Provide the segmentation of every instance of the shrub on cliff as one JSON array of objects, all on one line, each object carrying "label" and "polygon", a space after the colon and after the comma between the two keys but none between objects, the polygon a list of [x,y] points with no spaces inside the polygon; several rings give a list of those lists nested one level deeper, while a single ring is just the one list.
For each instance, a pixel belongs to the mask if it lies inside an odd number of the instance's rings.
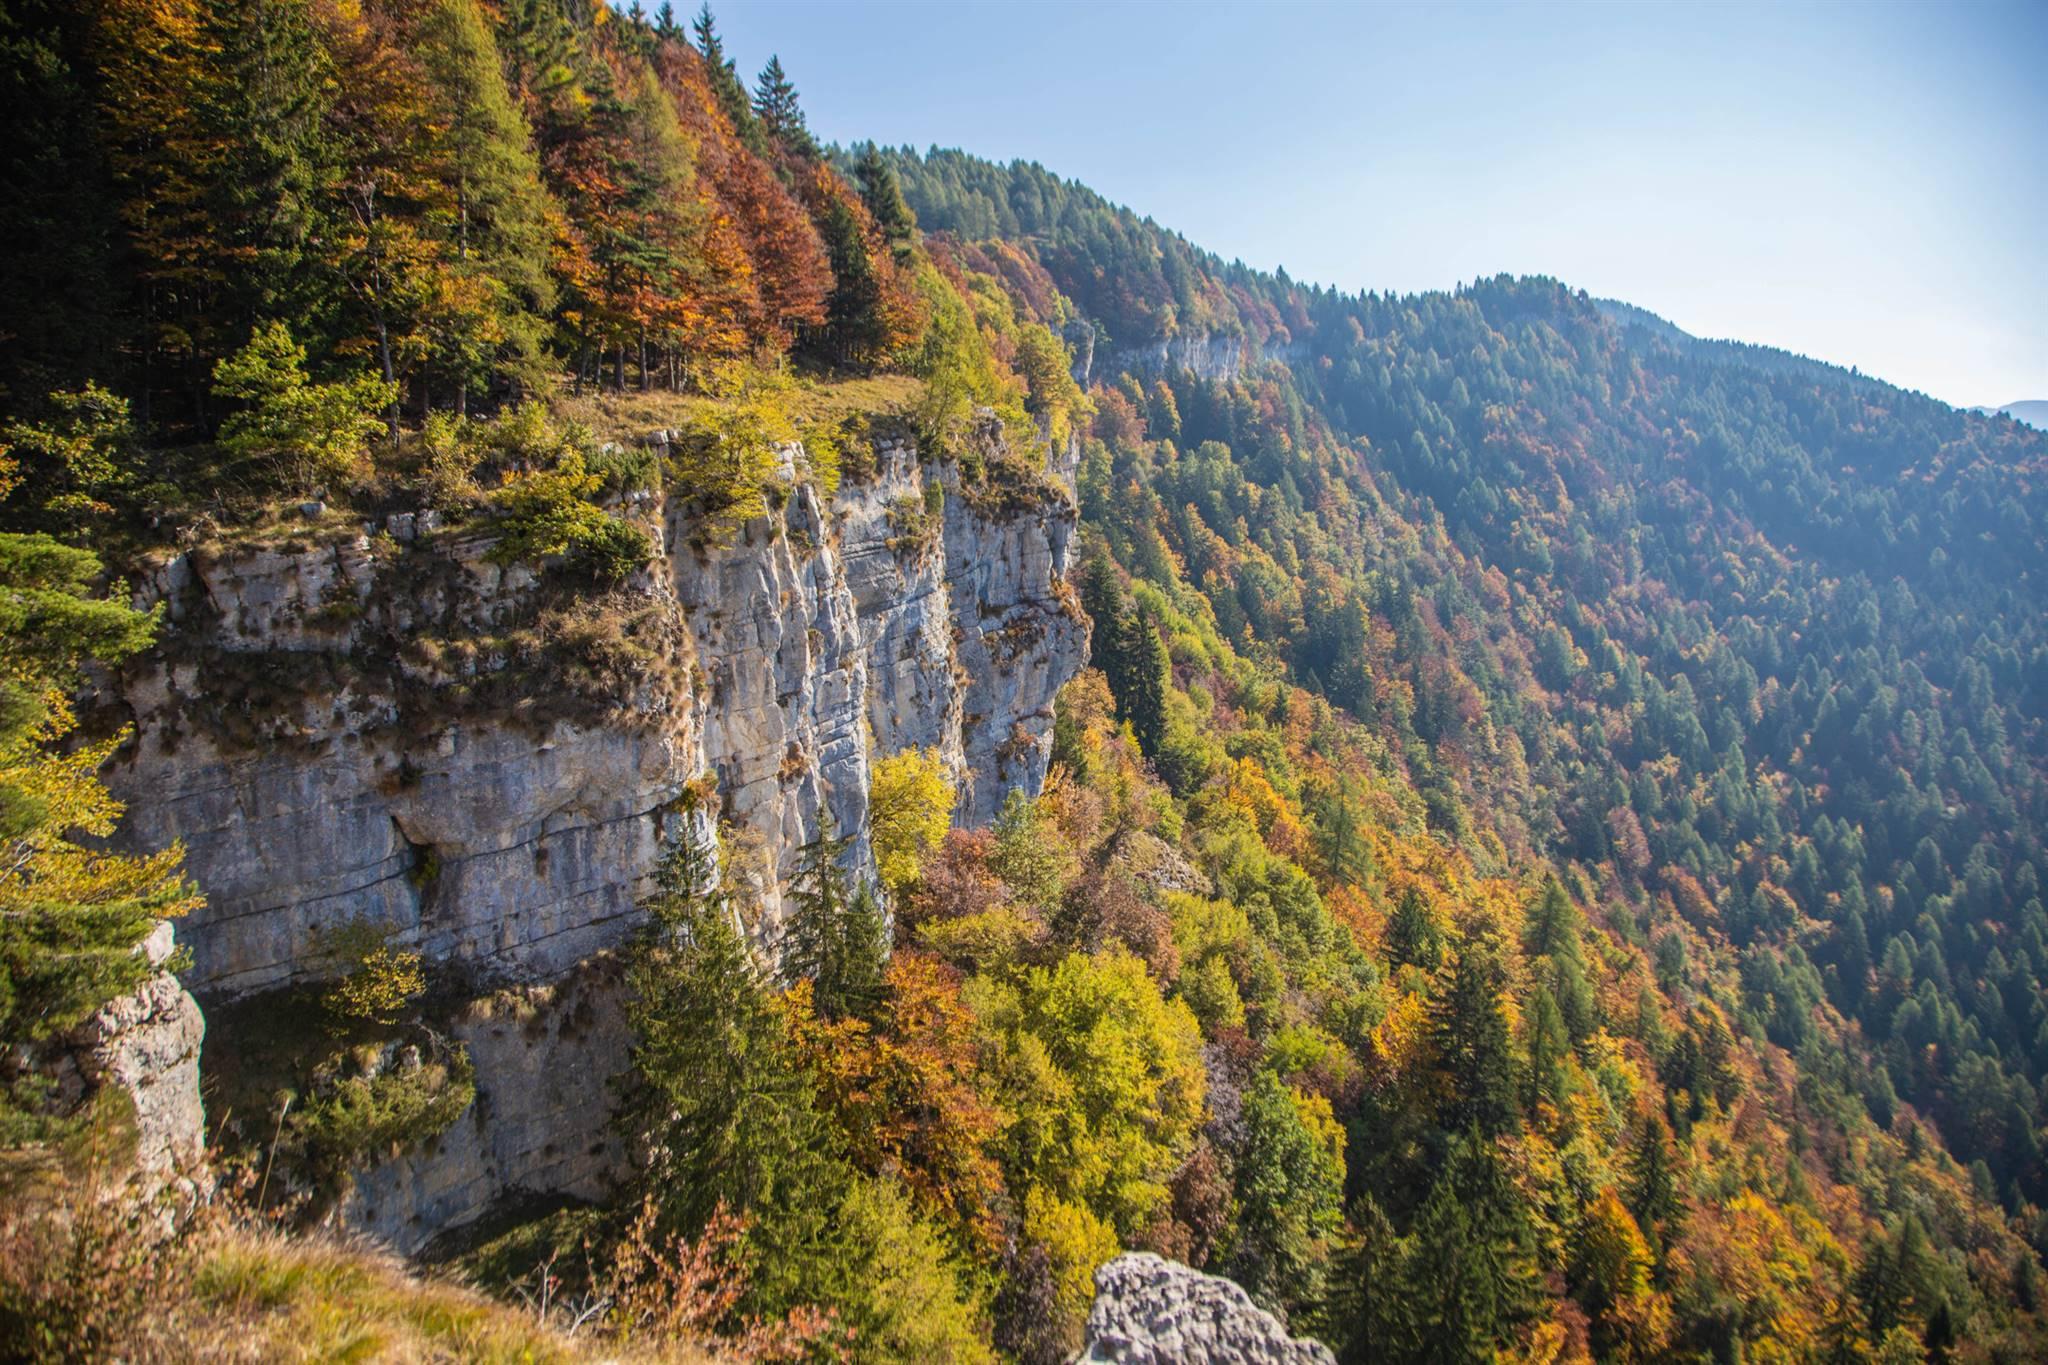
[{"label": "shrub on cliff", "polygon": [[288,490],[308,494],[354,475],[367,442],[385,422],[378,414],[396,403],[397,386],[367,375],[332,383],[312,383],[306,369],[306,353],[281,321],[255,327],[246,346],[214,368],[214,394],[243,406],[220,427],[219,445],[231,455],[262,462]]}]

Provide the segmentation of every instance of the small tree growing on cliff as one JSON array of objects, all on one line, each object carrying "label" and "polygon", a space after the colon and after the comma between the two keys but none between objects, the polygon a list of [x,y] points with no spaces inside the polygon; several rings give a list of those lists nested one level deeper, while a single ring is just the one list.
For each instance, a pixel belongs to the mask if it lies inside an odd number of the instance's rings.
[{"label": "small tree growing on cliff", "polygon": [[306,353],[283,323],[274,321],[253,330],[248,344],[233,356],[221,361],[214,371],[214,394],[245,405],[221,426],[219,444],[233,455],[268,461],[291,490],[308,493],[352,474],[367,443],[384,423],[377,414],[395,402],[398,386],[365,374],[339,383],[311,383],[305,367]]}]

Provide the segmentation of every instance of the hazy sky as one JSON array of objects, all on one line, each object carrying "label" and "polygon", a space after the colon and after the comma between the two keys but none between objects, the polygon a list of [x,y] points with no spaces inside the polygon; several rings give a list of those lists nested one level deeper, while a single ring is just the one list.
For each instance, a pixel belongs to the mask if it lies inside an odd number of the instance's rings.
[{"label": "hazy sky", "polygon": [[1457,6],[879,3],[729,0],[715,6],[729,52],[749,77],[776,51],[801,91],[814,129],[828,140],[957,146],[989,158],[1038,160],[1224,255],[1350,290],[1425,290],[1503,271],[1544,274],[1652,309],[1692,332],[1784,346],[1964,404],[2048,397],[2048,0],[2014,4]]}]

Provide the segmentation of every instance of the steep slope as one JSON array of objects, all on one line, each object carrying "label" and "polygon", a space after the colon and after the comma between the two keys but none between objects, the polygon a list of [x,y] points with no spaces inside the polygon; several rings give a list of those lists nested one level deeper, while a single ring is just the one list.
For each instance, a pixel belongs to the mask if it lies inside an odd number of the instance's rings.
[{"label": "steep slope", "polygon": [[[1797,1057],[1803,1079],[1890,1127],[1912,1110],[1933,1120],[1985,1194],[2040,1241],[2048,1020],[2041,989],[2048,923],[2039,890],[2048,666],[2041,579],[2048,562],[2048,444],[2037,434],[1771,349],[1695,340],[1637,309],[1594,302],[1548,280],[1487,280],[1452,294],[1346,296],[1228,264],[1038,168],[937,151],[891,158],[921,219],[962,262],[1003,275],[1028,307],[1092,337],[1100,443],[1083,460],[1083,517],[1124,568],[1240,648],[1272,650],[1298,680],[1369,721],[1403,757],[1440,831],[1469,847],[1571,860],[1599,887],[1616,940],[1654,946],[1661,986],[1720,999],[1739,1032]],[[1168,730],[1155,759],[1183,791],[1204,780],[1180,758],[1193,740]],[[1172,359],[1222,353],[1228,362],[1196,368]],[[1177,675],[1200,656],[1174,640]]]}]

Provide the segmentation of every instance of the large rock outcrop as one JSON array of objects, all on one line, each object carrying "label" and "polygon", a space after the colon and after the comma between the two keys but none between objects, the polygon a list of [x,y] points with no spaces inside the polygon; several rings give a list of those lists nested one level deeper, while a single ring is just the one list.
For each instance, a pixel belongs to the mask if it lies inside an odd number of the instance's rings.
[{"label": "large rock outcrop", "polygon": [[1097,1295],[1087,1321],[1087,1339],[1080,1361],[1142,1365],[1335,1365],[1334,1355],[1323,1343],[1291,1337],[1276,1317],[1257,1306],[1239,1285],[1147,1253],[1130,1253],[1112,1260],[1096,1272]]},{"label": "large rock outcrop", "polygon": [[112,1086],[125,1092],[134,1114],[133,1175],[144,1196],[152,1196],[174,1182],[204,1179],[204,1125],[200,1085],[200,1051],[206,1025],[198,1005],[166,968],[176,945],[171,924],[161,921],[138,948],[154,970],[136,989],[109,1001],[82,1024],[25,1060],[56,1083],[56,1098],[67,1109],[78,1109]]},{"label": "large rock outcrop", "polygon": [[145,849],[180,841],[209,903],[180,926],[194,959],[185,981],[201,999],[231,999],[318,982],[333,972],[324,937],[360,919],[422,954],[438,992],[475,998],[542,989],[516,1035],[458,1005],[456,1030],[476,1061],[477,1108],[438,1140],[364,1177],[349,1207],[355,1219],[408,1249],[513,1189],[593,1194],[613,1160],[603,1130],[625,1050],[616,984],[586,968],[630,937],[657,861],[680,821],[727,820],[742,870],[758,885],[748,924],[766,947],[778,937],[782,891],[822,814],[850,838],[849,869],[871,872],[865,807],[872,759],[910,746],[934,746],[962,783],[957,822],[985,823],[1013,785],[1036,792],[1049,755],[1054,693],[1086,660],[1086,622],[1065,579],[1076,517],[1070,496],[997,460],[1005,478],[964,486],[956,465],[922,458],[912,441],[887,438],[828,506],[806,478],[802,448],[787,449],[768,511],[721,544],[701,544],[693,508],[643,496],[621,507],[658,545],[655,564],[619,591],[579,594],[523,566],[494,563],[486,532],[439,532],[415,515],[367,528],[314,523],[261,545],[195,550],[158,564],[137,596],[167,609],[163,645],[120,683],[118,702],[138,734],[106,776],[130,810],[123,839]]}]

